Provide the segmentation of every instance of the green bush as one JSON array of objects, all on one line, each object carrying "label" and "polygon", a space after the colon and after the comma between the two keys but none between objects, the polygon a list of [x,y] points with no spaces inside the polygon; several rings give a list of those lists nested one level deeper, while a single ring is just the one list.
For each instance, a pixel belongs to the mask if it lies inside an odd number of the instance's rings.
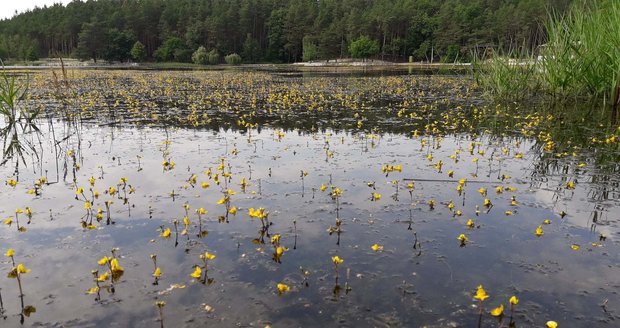
[{"label": "green bush", "polygon": [[233,65],[237,65],[241,64],[242,60],[241,56],[235,53],[225,56],[225,62],[228,64]]},{"label": "green bush", "polygon": [[362,36],[351,43],[349,47],[349,50],[353,58],[360,58],[365,59],[375,55],[379,53],[379,45],[377,41],[373,40],[366,36]]},{"label": "green bush", "polygon": [[219,64],[220,60],[220,56],[216,49],[214,49],[207,53],[207,60],[208,64],[214,65]]},{"label": "green bush", "polygon": [[140,41],[136,41],[133,46],[130,52],[131,57],[137,62],[141,62],[145,60],[147,56],[147,54],[145,46]]},{"label": "green bush", "polygon": [[193,63],[201,65],[205,65],[208,63],[209,57],[208,53],[205,47],[201,46],[193,53],[191,58]]}]

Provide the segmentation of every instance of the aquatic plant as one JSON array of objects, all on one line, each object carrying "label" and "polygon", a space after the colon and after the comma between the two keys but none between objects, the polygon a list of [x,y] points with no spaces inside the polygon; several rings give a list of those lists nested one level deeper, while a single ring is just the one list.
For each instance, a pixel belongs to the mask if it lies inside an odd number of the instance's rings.
[{"label": "aquatic plant", "polygon": [[572,99],[579,98],[602,98],[612,105],[616,112],[620,95],[620,36],[617,32],[620,27],[620,3],[616,1],[577,1],[570,12],[563,16],[553,13],[546,25],[548,36],[548,41],[541,51],[541,76],[545,84],[545,89],[556,97]]},{"label": "aquatic plant", "polygon": [[[0,165],[4,165],[8,161],[12,159],[16,156],[26,165],[24,154],[29,151],[33,155],[37,156],[35,145],[31,140],[25,138],[26,135],[41,132],[36,124],[36,120],[41,112],[37,109],[32,109],[24,105],[29,93],[29,84],[28,77],[24,78],[20,78],[15,74],[9,74],[4,68],[0,72],[0,114],[4,119],[4,123],[0,129],[0,135],[3,139],[3,156]],[[16,165],[16,172],[19,162],[17,160]]]}]

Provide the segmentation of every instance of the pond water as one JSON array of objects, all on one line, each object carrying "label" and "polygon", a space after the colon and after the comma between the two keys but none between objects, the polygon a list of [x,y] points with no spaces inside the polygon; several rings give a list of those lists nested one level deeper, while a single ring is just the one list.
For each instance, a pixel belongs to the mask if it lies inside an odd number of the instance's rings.
[{"label": "pond water", "polygon": [[[231,326],[276,327],[345,326],[465,327],[478,326],[542,327],[551,319],[563,327],[615,327],[620,319],[620,213],[618,126],[610,125],[598,110],[554,111],[537,106],[486,104],[467,76],[286,76],[261,72],[169,72],[77,71],[64,77],[45,72],[32,74],[29,106],[44,111],[38,123],[39,132],[19,136],[25,147],[23,158],[13,157],[0,170],[5,185],[0,188],[2,218],[12,221],[0,228],[0,251],[15,250],[14,260],[32,271],[19,274],[23,297],[17,280],[7,277],[13,268],[12,259],[4,255],[0,263],[3,326],[73,327],[165,327]],[[114,257],[125,270],[96,283],[92,270],[101,278],[112,266],[97,264],[105,256]],[[482,302],[474,299],[479,284],[491,296]],[[265,218],[248,216],[259,207],[269,213]],[[503,318],[488,314],[503,303]],[[509,300],[514,294],[520,302],[511,308]],[[205,252],[216,256],[203,260]],[[156,266],[162,275],[153,277]],[[159,312],[156,302],[165,301]],[[344,261],[334,264],[335,255]]]}]

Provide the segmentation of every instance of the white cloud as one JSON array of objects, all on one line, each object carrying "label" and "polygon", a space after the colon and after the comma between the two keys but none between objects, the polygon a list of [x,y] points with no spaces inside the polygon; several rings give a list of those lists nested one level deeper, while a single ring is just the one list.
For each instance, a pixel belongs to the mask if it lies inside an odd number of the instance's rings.
[{"label": "white cloud", "polygon": [[21,0],[17,1],[9,0],[3,0],[0,9],[0,19],[10,18],[15,15],[15,12],[21,13],[35,8],[36,7],[50,6],[56,3],[68,4],[72,0]]}]

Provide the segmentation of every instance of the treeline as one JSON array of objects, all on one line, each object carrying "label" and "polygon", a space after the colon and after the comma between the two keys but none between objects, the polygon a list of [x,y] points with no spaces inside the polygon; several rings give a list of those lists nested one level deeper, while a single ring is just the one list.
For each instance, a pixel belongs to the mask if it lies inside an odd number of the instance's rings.
[{"label": "treeline", "polygon": [[64,6],[59,4],[30,11],[0,22],[0,58],[31,60],[41,57],[72,56],[81,59],[101,59],[110,61],[147,60],[188,62],[200,47],[219,59],[229,54],[238,53],[245,62],[291,62],[304,60],[341,58],[351,56],[351,43],[370,40],[371,51],[362,53],[386,60],[402,61],[412,56],[417,60],[441,60],[446,61],[465,60],[476,48],[499,47],[504,49],[524,46],[533,49],[545,41],[544,31],[541,27],[551,11],[564,12],[573,0],[98,0],[74,1]]}]

